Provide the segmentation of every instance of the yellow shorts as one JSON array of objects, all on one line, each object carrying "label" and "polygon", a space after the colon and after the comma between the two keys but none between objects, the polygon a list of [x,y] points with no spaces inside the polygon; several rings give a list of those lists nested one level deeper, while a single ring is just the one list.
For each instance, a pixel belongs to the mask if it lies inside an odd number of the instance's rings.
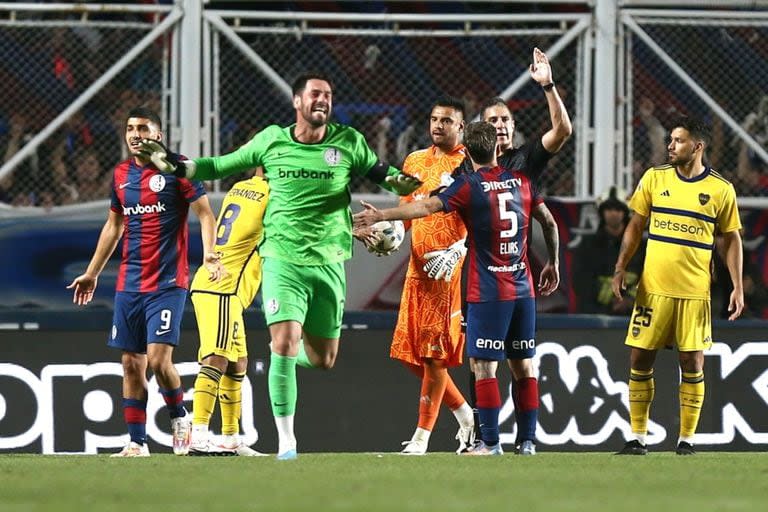
[{"label": "yellow shorts", "polygon": [[236,362],[239,358],[247,356],[246,337],[243,319],[243,306],[236,295],[222,295],[207,293],[194,292],[191,296],[197,320],[200,342],[200,348],[198,352],[198,360],[201,361],[212,354],[224,357],[229,361]]},{"label": "yellow shorts", "polygon": [[655,350],[676,345],[680,352],[701,351],[710,348],[712,344],[710,300],[701,299],[682,299],[650,294],[639,288],[630,322],[625,343],[630,346],[648,350]]}]

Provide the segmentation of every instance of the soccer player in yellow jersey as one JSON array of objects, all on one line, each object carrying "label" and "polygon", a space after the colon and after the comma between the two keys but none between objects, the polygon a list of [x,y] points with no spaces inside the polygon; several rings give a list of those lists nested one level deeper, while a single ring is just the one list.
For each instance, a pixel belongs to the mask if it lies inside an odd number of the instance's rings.
[{"label": "soccer player in yellow jersey", "polygon": [[733,185],[703,162],[703,155],[710,139],[709,127],[697,119],[682,117],[673,124],[668,147],[670,165],[650,168],[642,177],[628,205],[635,212],[624,234],[612,281],[613,292],[619,300],[625,285],[626,266],[639,246],[646,223],[649,230],[646,257],[625,342],[631,347],[629,391],[630,420],[633,437],[618,454],[625,455],[645,455],[647,451],[645,440],[650,409],[654,394],[653,368],[658,348],[674,345],[678,348],[681,379],[679,389],[680,411],[680,430],[676,453],[680,455],[694,455],[693,441],[705,393],[703,351],[711,346],[710,266],[716,231],[722,233],[728,270],[734,287],[729,299],[730,321],[738,319],[744,306],[742,279],[742,243],[739,231],[741,227]]},{"label": "soccer player in yellow jersey", "polygon": [[[241,413],[242,382],[245,377],[247,366],[246,336],[243,321],[243,311],[252,301],[260,286],[262,273],[262,261],[257,248],[263,237],[262,221],[269,193],[267,182],[258,176],[235,184],[225,197],[218,218],[214,251],[220,255],[220,263],[224,270],[222,280],[210,281],[206,268],[200,267],[191,284],[191,295],[197,319],[200,339],[198,356],[201,366],[194,385],[193,414],[190,455],[232,454],[250,456],[263,455],[241,443],[239,436],[239,421]],[[218,397],[222,421],[222,436],[219,444],[213,444],[208,434],[208,425]]]}]

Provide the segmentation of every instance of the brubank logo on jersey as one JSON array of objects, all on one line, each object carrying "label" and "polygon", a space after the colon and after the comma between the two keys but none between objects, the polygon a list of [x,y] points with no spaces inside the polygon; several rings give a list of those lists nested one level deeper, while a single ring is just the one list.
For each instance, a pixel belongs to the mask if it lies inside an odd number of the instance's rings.
[{"label": "brubank logo on jersey", "polygon": [[519,187],[522,185],[522,179],[518,178],[512,178],[507,180],[502,181],[480,182],[484,193],[485,192],[499,190],[506,190]]},{"label": "brubank logo on jersey", "polygon": [[290,170],[280,169],[278,172],[278,177],[281,178],[306,179],[334,179],[336,174],[332,171],[321,171],[304,169]]},{"label": "brubank logo on jersey", "polygon": [[131,207],[123,206],[123,213],[125,216],[145,214],[166,212],[166,205],[159,201],[157,203],[149,205],[145,205],[139,204]]}]

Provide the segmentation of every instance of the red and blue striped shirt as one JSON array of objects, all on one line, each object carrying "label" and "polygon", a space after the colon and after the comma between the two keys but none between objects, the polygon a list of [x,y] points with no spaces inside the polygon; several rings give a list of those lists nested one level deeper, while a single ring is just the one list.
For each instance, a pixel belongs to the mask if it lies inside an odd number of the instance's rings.
[{"label": "red and blue striped shirt", "polygon": [[132,158],[118,164],[114,170],[111,198],[111,210],[123,216],[124,229],[121,253],[121,260],[116,287],[116,291],[147,292],[174,287],[188,288],[189,270],[187,255],[188,241],[187,217],[190,204],[206,193],[201,183],[161,173],[151,164],[140,166]]},{"label": "red and blue striped shirt", "polygon": [[506,152],[498,160],[505,167],[483,168],[471,173],[471,166],[454,174],[455,180],[448,188],[438,194],[446,212],[457,211],[467,227],[468,233],[467,282],[466,301],[471,303],[512,300],[535,297],[535,288],[527,256],[529,227],[532,209],[543,202],[534,183],[551,155],[542,147],[540,140],[517,149]]}]

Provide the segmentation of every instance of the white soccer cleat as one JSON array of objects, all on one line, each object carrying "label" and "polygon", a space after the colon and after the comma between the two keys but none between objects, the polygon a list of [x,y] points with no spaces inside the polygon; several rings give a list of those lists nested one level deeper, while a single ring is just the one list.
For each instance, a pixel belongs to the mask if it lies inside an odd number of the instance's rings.
[{"label": "white soccer cleat", "polygon": [[173,444],[173,453],[176,455],[187,455],[190,449],[191,433],[191,423],[188,414],[182,417],[174,418],[171,421],[171,425]]},{"label": "white soccer cleat", "polygon": [[150,455],[147,444],[139,445],[138,443],[131,441],[119,452],[110,455],[111,458],[124,457],[149,457]]},{"label": "white soccer cleat", "polygon": [[235,455],[257,457],[267,456],[268,455],[255,450],[244,444],[237,435],[223,435],[219,443],[216,448],[223,451],[228,451]]},{"label": "white soccer cleat", "polygon": [[475,432],[474,425],[460,427],[455,437],[455,439],[459,441],[459,446],[455,453],[459,454],[474,446],[475,442]]},{"label": "white soccer cleat", "polygon": [[532,440],[525,440],[521,442],[521,443],[517,452],[518,455],[527,456],[531,456],[536,454],[536,450],[535,445]]},{"label": "white soccer cleat", "polygon": [[264,457],[268,456],[268,454],[260,452],[251,448],[243,443],[241,443],[235,450],[236,455],[240,456],[257,457]]},{"label": "white soccer cleat", "polygon": [[424,440],[413,440],[405,441],[401,444],[406,447],[399,454],[406,455],[425,455],[427,451],[427,447],[428,443]]},{"label": "white soccer cleat", "polygon": [[495,445],[487,445],[482,440],[470,450],[464,453],[464,455],[477,456],[499,456],[503,455],[503,450],[500,443],[498,443]]}]

